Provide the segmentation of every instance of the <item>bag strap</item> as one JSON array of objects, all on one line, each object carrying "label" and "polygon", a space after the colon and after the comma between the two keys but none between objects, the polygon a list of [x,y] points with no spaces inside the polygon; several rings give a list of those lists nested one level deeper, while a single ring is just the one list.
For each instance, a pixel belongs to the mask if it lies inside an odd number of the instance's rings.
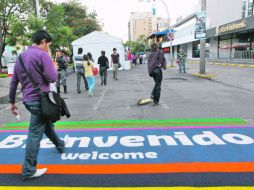
[{"label": "bag strap", "polygon": [[19,61],[23,69],[26,73],[28,77],[32,83],[36,91],[40,93],[41,91],[40,87],[33,79],[31,75],[27,70],[24,64],[24,62],[21,55],[19,55]]}]

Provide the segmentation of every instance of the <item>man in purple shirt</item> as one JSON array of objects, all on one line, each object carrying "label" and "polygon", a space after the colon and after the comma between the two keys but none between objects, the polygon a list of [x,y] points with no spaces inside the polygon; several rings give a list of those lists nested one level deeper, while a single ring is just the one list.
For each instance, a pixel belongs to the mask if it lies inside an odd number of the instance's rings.
[{"label": "man in purple shirt", "polygon": [[154,78],[155,84],[155,85],[153,89],[151,95],[152,100],[153,98],[154,104],[152,105],[157,106],[159,103],[161,92],[161,83],[163,78],[163,74],[162,69],[166,70],[167,66],[166,59],[165,61],[164,53],[163,51],[159,49],[158,44],[154,43],[151,46],[151,54],[149,55],[148,62],[148,68],[149,76]]},{"label": "man in purple shirt", "polygon": [[[9,95],[11,106],[11,112],[15,115],[17,115],[17,108],[15,104],[15,100],[17,87],[20,82],[23,96],[23,103],[27,109],[31,114],[28,136],[26,143],[25,160],[23,165],[22,174],[22,179],[25,180],[41,176],[47,171],[47,168],[40,169],[36,169],[37,162],[37,158],[40,146],[40,142],[42,138],[44,133],[55,145],[57,149],[60,153],[64,153],[65,142],[59,138],[55,132],[53,123],[46,119],[41,116],[40,111],[40,95],[33,85],[27,74],[20,63],[18,58],[14,68],[14,72],[10,86],[10,90]],[[40,87],[41,92],[46,92],[50,90],[50,83],[57,81],[57,73],[55,68],[48,53],[49,49],[52,39],[50,35],[44,30],[40,30],[35,33],[33,37],[33,41],[34,45],[29,47],[25,52],[21,54],[23,61],[27,71],[29,72],[33,79]]]}]

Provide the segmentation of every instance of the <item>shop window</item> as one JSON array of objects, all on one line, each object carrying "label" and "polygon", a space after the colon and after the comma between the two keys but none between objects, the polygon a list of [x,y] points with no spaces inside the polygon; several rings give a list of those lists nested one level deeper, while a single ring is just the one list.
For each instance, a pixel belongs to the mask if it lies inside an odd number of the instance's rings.
[{"label": "shop window", "polygon": [[226,36],[221,36],[219,42],[219,58],[230,58],[231,52],[231,36],[229,35],[224,35]]},{"label": "shop window", "polygon": [[193,50],[192,54],[193,56],[191,57],[195,58],[199,58],[200,56],[200,42],[199,41],[195,41],[194,43],[193,41]]},{"label": "shop window", "polygon": [[250,44],[251,38],[249,31],[244,33],[238,33],[233,35],[232,42],[232,58],[234,58],[239,59],[248,57],[248,51],[249,51],[251,47],[251,42]]}]

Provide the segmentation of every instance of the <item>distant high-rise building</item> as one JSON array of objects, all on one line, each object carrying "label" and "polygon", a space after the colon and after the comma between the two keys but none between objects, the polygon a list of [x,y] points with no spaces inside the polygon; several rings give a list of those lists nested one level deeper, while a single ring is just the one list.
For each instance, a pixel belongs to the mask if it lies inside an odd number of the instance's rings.
[{"label": "distant high-rise building", "polygon": [[157,29],[158,31],[162,31],[168,29],[170,24],[170,20],[169,20],[166,18],[162,18],[158,17],[157,20]]},{"label": "distant high-rise building", "polygon": [[139,36],[144,35],[146,36],[157,29],[157,20],[155,15],[154,15],[150,12],[133,12],[132,11],[131,16],[129,23],[129,40],[134,40],[138,39]]}]

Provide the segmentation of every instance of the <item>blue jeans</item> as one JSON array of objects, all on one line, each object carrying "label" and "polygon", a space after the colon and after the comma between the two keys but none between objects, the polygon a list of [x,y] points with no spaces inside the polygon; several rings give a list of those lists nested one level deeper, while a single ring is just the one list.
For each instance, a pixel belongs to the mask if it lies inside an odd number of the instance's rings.
[{"label": "blue jeans", "polygon": [[89,94],[92,95],[93,95],[93,91],[95,84],[95,80],[94,76],[89,76],[87,77],[86,78],[88,83],[89,89]]},{"label": "blue jeans", "polygon": [[41,106],[39,101],[33,101],[35,102],[24,103],[24,104],[27,109],[31,114],[30,122],[27,141],[26,140],[25,160],[23,166],[22,172],[22,176],[24,179],[35,174],[36,170],[37,160],[38,155],[40,146],[40,142],[42,139],[44,132],[48,138],[53,142],[58,150],[59,151],[63,151],[64,149],[64,141],[59,138],[55,132],[53,123],[46,119],[41,116],[40,106],[41,108]]},{"label": "blue jeans", "polygon": [[179,72],[182,73],[182,70],[185,74],[186,72],[185,62],[179,62]]},{"label": "blue jeans", "polygon": [[81,92],[80,86],[81,84],[81,79],[82,77],[85,85],[86,90],[90,89],[89,88],[88,85],[87,80],[84,73],[84,68],[76,68],[77,72],[77,92]]}]

